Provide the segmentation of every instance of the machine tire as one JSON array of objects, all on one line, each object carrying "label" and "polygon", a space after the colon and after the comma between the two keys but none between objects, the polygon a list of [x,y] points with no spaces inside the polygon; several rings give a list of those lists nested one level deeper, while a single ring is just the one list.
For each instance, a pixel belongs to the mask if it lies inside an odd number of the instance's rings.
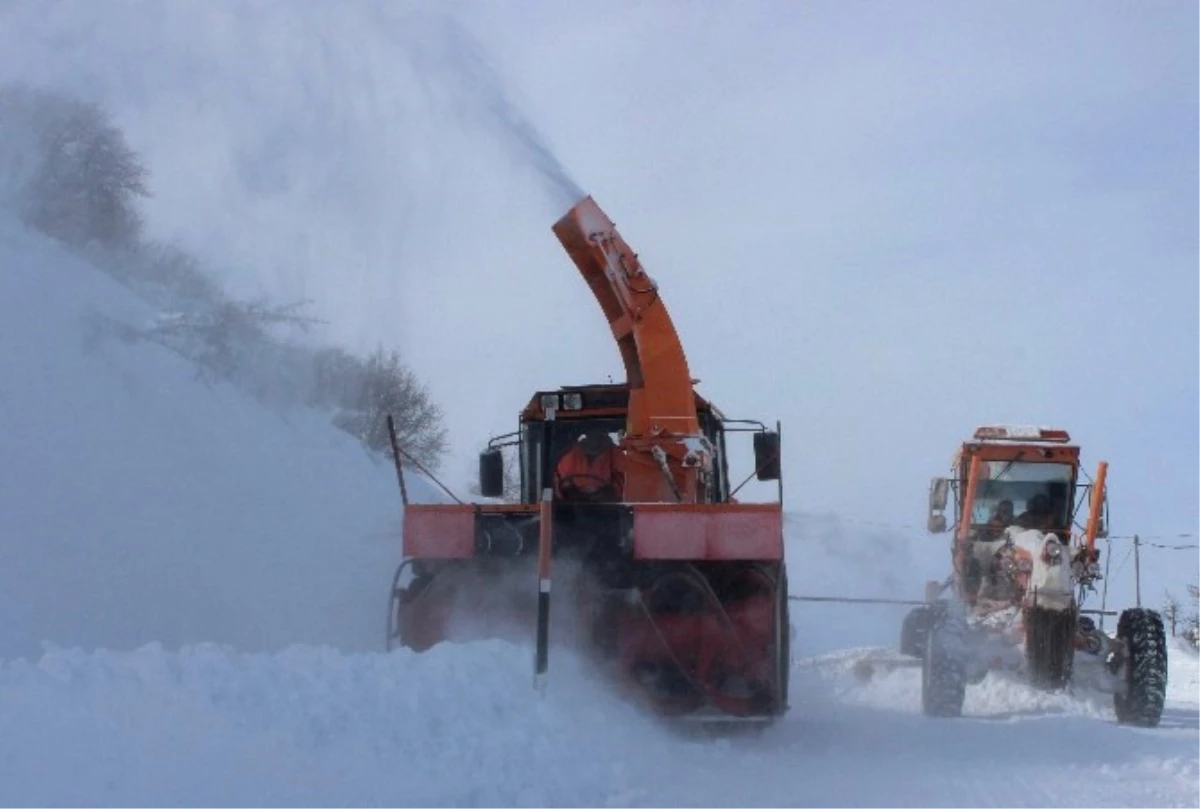
[{"label": "machine tire", "polygon": [[1141,608],[1123,610],[1118,620],[1117,639],[1123,642],[1125,649],[1125,677],[1127,693],[1114,693],[1114,706],[1118,723],[1155,728],[1160,722],[1164,704],[1167,681],[1167,654],[1165,630],[1161,616],[1157,611]]},{"label": "machine tire", "polygon": [[922,668],[922,706],[924,715],[932,717],[961,717],[965,696],[967,676],[966,665],[966,623],[958,609],[937,609],[928,633]]},{"label": "machine tire", "polygon": [[934,619],[934,611],[931,605],[922,605],[916,607],[907,614],[902,623],[900,641],[900,653],[918,658],[923,657],[930,628]]},{"label": "machine tire", "polygon": [[1077,616],[1074,610],[1059,611],[1033,607],[1025,615],[1025,654],[1032,684],[1036,687],[1048,690],[1057,690],[1067,687],[1072,680],[1077,624]]}]

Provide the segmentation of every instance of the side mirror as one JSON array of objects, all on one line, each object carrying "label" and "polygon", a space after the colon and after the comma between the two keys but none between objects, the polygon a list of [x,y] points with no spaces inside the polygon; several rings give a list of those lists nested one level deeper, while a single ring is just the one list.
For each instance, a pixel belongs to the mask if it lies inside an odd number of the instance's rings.
[{"label": "side mirror", "polygon": [[929,495],[929,510],[927,518],[927,531],[934,534],[942,533],[947,530],[947,520],[944,513],[948,501],[949,483],[948,479],[939,477],[931,480]]},{"label": "side mirror", "polygon": [[929,507],[931,511],[944,511],[947,505],[948,498],[949,482],[946,478],[933,478],[930,486],[929,501]]},{"label": "side mirror", "polygon": [[924,589],[925,601],[930,602],[937,600],[944,588],[941,582],[934,580],[927,580]]},{"label": "side mirror", "polygon": [[479,463],[480,490],[482,497],[497,498],[503,496],[504,490],[504,461],[501,449],[492,449],[481,453]]},{"label": "side mirror", "polygon": [[781,448],[779,433],[767,431],[753,433],[753,445],[757,480],[762,481],[778,480],[781,476],[781,460],[780,456]]}]

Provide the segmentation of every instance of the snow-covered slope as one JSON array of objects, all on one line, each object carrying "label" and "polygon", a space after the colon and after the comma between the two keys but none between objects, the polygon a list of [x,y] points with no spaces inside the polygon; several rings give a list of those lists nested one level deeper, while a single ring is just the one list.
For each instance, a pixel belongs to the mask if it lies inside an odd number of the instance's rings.
[{"label": "snow-covered slope", "polygon": [[[293,642],[336,644],[345,648],[378,648],[389,575],[399,555],[399,501],[391,468],[371,461],[359,445],[312,410],[269,411],[232,387],[201,383],[193,366],[162,348],[98,338],[91,327],[98,315],[143,324],[153,314],[140,300],[85,262],[0,216],[0,533],[0,658],[36,654],[42,642],[125,650],[156,640],[169,647],[211,640],[248,650],[276,649]],[[418,497],[426,489],[414,480]]]}]

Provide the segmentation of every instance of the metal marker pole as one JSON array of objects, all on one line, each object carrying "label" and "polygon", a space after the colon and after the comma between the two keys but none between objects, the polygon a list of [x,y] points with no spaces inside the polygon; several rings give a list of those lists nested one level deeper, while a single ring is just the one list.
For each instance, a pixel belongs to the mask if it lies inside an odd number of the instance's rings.
[{"label": "metal marker pole", "polygon": [[548,641],[551,579],[550,572],[552,533],[552,489],[544,489],[539,511],[539,540],[537,566],[538,595],[534,687],[538,690],[544,690],[546,674],[548,667]]}]

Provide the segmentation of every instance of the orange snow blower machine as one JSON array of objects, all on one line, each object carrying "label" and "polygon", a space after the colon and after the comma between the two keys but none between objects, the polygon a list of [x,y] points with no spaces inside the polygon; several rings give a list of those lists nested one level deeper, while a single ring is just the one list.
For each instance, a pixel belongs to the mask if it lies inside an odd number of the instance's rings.
[{"label": "orange snow blower machine", "polygon": [[[480,458],[480,491],[487,503],[405,504],[402,561],[394,577],[388,620],[388,643],[422,651],[442,641],[505,636],[513,629],[535,640],[535,683],[543,680],[549,664],[551,582],[556,595],[554,631],[616,677],[621,686],[662,714],[700,719],[768,719],[786,712],[789,663],[788,594],[784,557],[779,423],[773,431],[761,422],[729,419],[695,391],[684,352],[660,291],[605,213],[588,196],[569,210],[552,228],[592,291],[616,341],[627,374],[624,383],[573,386],[535,393],[521,412],[517,431],[491,440]],[[743,480],[775,481],[773,503],[738,503],[725,443],[731,433],[751,433],[755,468]],[[519,480],[506,480],[505,448],[515,454]]]}]

